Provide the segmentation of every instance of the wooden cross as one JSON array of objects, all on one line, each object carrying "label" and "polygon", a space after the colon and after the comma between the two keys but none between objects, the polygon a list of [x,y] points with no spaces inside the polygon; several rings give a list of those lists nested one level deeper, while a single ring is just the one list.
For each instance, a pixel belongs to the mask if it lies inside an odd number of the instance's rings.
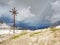
[{"label": "wooden cross", "polygon": [[15,6],[11,11],[8,11],[12,13],[13,17],[14,24],[13,25],[13,33],[15,33],[15,16],[17,16],[17,13],[18,15],[16,8],[15,10]]}]

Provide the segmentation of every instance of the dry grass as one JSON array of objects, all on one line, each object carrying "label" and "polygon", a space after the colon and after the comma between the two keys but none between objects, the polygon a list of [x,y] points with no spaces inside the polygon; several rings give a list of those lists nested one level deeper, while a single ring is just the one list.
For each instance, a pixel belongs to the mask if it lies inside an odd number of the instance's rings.
[{"label": "dry grass", "polygon": [[[32,32],[23,31],[19,34],[18,35],[14,35],[10,38],[7,40],[2,41],[4,42],[0,42],[1,45],[9,45],[7,44],[12,45],[60,45],[60,28],[56,29],[57,28],[50,28],[50,30],[46,29],[46,30],[36,32],[32,31]],[[28,33],[29,37],[27,35]],[[53,32],[53,33],[52,34],[52,32]],[[37,35],[38,35],[38,36],[37,37]]]}]

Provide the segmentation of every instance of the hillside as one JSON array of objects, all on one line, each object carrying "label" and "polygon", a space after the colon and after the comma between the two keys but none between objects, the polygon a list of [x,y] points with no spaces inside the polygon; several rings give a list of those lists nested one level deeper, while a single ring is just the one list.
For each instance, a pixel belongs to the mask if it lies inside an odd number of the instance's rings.
[{"label": "hillside", "polygon": [[[26,31],[28,30],[23,31],[19,34],[10,35],[9,38],[6,39],[2,41],[0,41],[0,45],[60,45],[60,28],[49,28],[47,29],[43,29],[32,31]],[[1,40],[1,39],[0,38],[0,40]]]}]

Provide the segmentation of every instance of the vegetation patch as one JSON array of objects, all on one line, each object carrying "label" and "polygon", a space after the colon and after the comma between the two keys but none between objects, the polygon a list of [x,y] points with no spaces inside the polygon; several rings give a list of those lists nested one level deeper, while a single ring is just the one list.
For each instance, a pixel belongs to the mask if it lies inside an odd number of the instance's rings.
[{"label": "vegetation patch", "polygon": [[[11,41],[13,39],[19,38],[19,37],[27,34],[29,32],[24,31],[22,32],[21,33],[17,35],[13,35],[12,37],[8,39],[9,40]],[[7,41],[7,40],[5,40],[1,42],[0,43],[1,44]]]},{"label": "vegetation patch", "polygon": [[14,39],[20,37],[17,35],[15,35],[11,38],[9,39]]},{"label": "vegetation patch", "polygon": [[0,34],[0,36],[1,36],[1,35]]},{"label": "vegetation patch", "polygon": [[50,29],[53,33],[54,31],[55,33],[56,29],[55,27],[51,27]]},{"label": "vegetation patch", "polygon": [[28,33],[29,32],[23,32],[18,35],[14,35],[11,39],[15,39]]},{"label": "vegetation patch", "polygon": [[1,42],[0,43],[0,44],[4,43],[6,40],[5,40]]},{"label": "vegetation patch", "polygon": [[51,27],[50,29],[53,33],[54,32],[58,30],[60,30],[60,28]]},{"label": "vegetation patch", "polygon": [[41,32],[35,32],[31,34],[30,33],[30,37],[36,35],[34,34],[39,34]]}]

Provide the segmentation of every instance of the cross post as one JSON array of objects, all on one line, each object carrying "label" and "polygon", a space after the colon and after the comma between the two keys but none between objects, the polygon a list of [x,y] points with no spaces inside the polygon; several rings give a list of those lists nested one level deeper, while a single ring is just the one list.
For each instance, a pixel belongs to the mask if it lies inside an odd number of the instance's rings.
[{"label": "cross post", "polygon": [[16,25],[14,24],[16,23],[15,20],[16,22],[15,18],[17,15],[18,14],[16,8],[15,10],[15,6],[11,11],[8,11],[12,13],[13,17],[13,23],[14,21],[13,26],[13,33],[15,33],[15,29]]}]

